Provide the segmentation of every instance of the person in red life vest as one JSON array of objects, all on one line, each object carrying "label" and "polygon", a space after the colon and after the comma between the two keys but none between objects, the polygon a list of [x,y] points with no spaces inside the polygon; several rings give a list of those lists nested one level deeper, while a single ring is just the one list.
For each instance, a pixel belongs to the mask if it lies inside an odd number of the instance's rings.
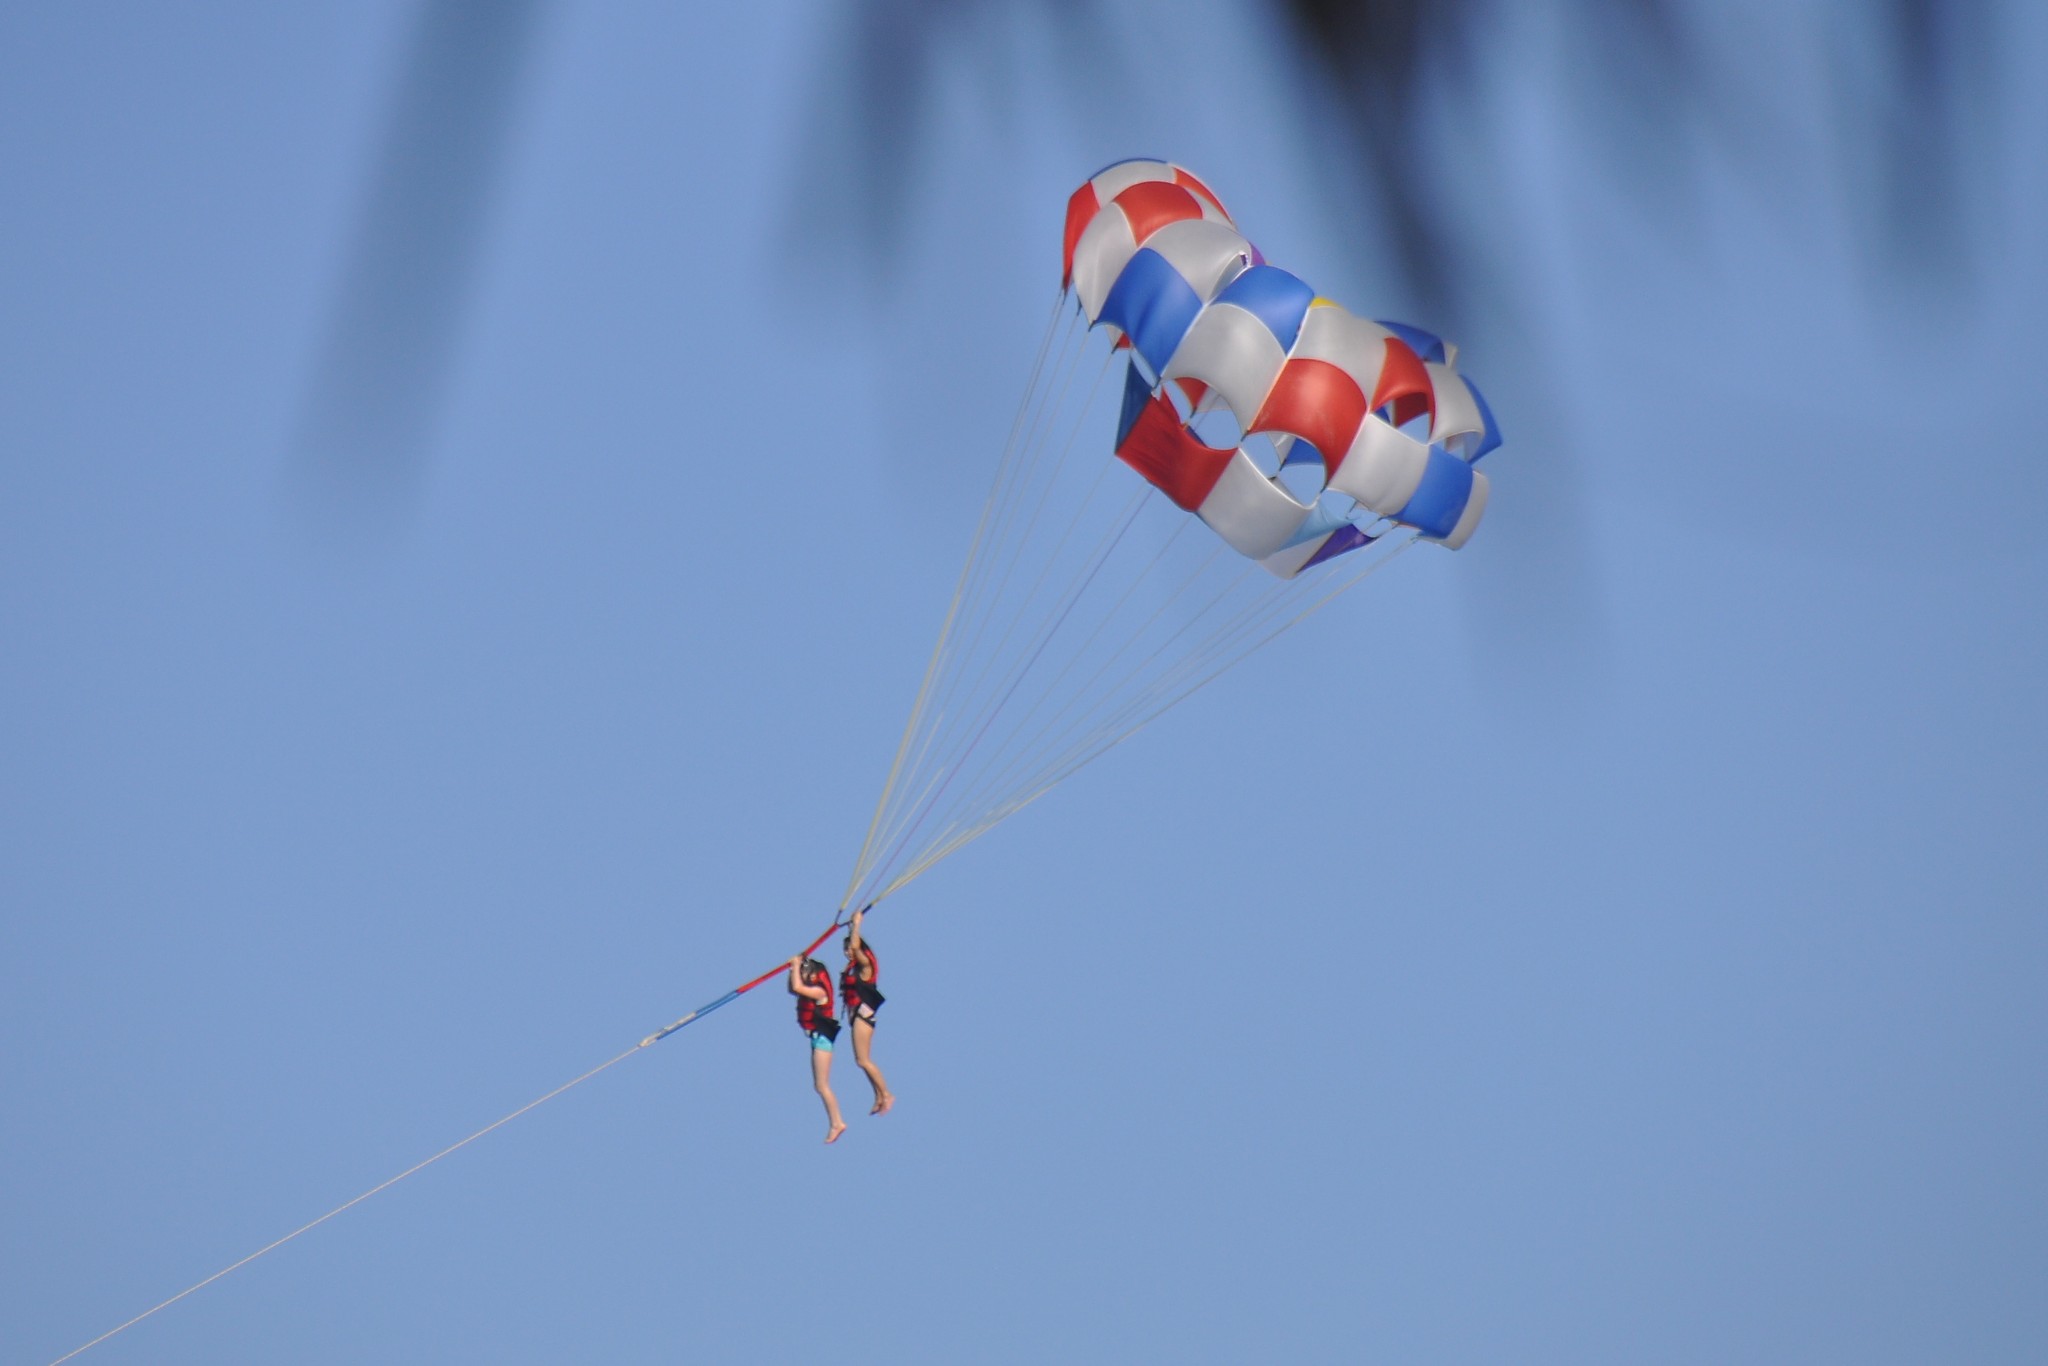
[{"label": "person in red life vest", "polygon": [[877,989],[878,962],[871,946],[862,937],[864,908],[853,913],[848,934],[842,943],[847,963],[840,977],[840,991],[851,1026],[855,1061],[868,1078],[875,1095],[871,1115],[886,1114],[896,1099],[888,1089],[882,1072],[870,1056],[878,1009],[885,999]]},{"label": "person in red life vest", "polygon": [[822,962],[798,954],[789,960],[788,990],[796,999],[797,1021],[808,1039],[814,1086],[824,1105],[829,1121],[827,1145],[837,1141],[846,1127],[829,1081],[832,1053],[839,1026],[834,1016],[830,973]]}]

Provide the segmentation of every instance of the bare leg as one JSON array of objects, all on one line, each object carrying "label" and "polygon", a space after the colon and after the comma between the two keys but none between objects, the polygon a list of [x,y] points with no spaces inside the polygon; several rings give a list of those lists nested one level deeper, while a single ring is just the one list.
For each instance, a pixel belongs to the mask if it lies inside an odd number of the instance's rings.
[{"label": "bare leg", "polygon": [[811,1052],[811,1062],[814,1086],[822,1101],[828,1115],[829,1127],[826,1144],[834,1143],[846,1129],[836,1098],[829,1084],[829,1074],[833,1054],[828,1050],[820,1050],[813,1048]]},{"label": "bare leg", "polygon": [[856,1062],[870,1082],[874,1095],[874,1103],[870,1114],[885,1114],[893,1105],[895,1097],[888,1089],[882,1073],[871,1057],[871,1043],[874,1031],[872,1022],[857,1018],[852,1023],[853,1050]]}]

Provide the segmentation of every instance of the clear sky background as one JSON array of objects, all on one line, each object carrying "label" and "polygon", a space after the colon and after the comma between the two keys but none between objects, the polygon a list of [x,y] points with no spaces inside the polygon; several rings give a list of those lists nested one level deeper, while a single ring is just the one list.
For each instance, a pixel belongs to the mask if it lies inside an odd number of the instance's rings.
[{"label": "clear sky background", "polygon": [[[1458,342],[1506,428],[1488,526],[1462,553],[1417,552],[876,912],[890,998],[877,1048],[903,1103],[828,1150],[786,996],[764,990],[93,1351],[92,1362],[1247,1361],[2022,1361],[2048,1356],[2048,922],[2044,922],[2044,360],[2048,360],[2048,19],[2013,3],[1960,200],[1959,272],[1908,271],[1862,234],[1828,90],[1867,63],[1837,8],[1702,8],[1777,170],[1702,141],[1649,200],[1618,178],[1577,88],[1597,76],[1541,6],[1500,18],[1467,87],[1435,113],[1452,185],[1495,278]],[[581,1071],[792,951],[826,923],[855,854],[1054,290],[1065,195],[1106,160],[1160,154],[1197,169],[1269,255],[1368,315],[1420,318],[1372,234],[1319,194],[1335,134],[1300,111],[1272,36],[1233,4],[1108,8],[1093,85],[1025,18],[1006,44],[952,47],[882,251],[832,161],[846,25],[827,7],[556,4],[537,24],[433,442],[379,507],[337,513],[293,454],[408,33],[409,5],[357,5],[7,6],[0,30],[0,1361],[45,1362]]]}]

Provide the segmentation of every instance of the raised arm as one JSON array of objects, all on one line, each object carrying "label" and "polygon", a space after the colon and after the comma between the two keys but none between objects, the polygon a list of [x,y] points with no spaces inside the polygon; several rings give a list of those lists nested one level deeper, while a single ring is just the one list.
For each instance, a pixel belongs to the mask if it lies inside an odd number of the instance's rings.
[{"label": "raised arm", "polygon": [[803,957],[799,955],[789,959],[789,975],[787,987],[790,994],[804,997],[818,1003],[827,1004],[830,1000],[829,991],[823,987],[804,982],[802,978]]}]

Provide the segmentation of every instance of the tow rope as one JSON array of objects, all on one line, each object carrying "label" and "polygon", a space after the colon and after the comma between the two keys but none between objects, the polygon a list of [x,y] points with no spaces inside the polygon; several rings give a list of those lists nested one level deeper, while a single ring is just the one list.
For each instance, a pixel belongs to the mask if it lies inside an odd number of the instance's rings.
[{"label": "tow rope", "polygon": [[[341,1204],[52,1361],[48,1366],[59,1366],[258,1259],[516,1119],[589,1080],[758,987],[785,971],[786,964],[773,968],[652,1033],[633,1046]],[[801,956],[809,958],[835,931],[849,924],[835,916],[832,924],[808,945]]]}]

